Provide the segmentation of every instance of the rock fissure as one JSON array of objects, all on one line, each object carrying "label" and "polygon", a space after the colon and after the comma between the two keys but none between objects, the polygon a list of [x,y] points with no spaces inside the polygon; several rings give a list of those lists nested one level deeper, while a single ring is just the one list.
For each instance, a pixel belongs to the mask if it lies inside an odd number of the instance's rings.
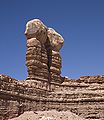
[{"label": "rock fissure", "polygon": [[50,45],[49,39],[47,38],[45,45],[45,47],[47,52],[47,56],[48,62],[47,60],[48,72],[48,80],[49,88],[50,90],[51,77],[51,70],[50,70],[52,63],[52,49]]}]

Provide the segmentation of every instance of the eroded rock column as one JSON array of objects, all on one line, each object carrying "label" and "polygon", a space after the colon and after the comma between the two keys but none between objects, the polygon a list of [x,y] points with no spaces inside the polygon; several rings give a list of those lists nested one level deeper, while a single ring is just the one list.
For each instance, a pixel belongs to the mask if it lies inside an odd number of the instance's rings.
[{"label": "eroded rock column", "polygon": [[50,85],[51,82],[56,82],[60,83],[61,81],[61,57],[59,51],[63,45],[64,41],[61,35],[55,31],[55,30],[51,28],[47,28],[40,20],[36,19],[29,21],[26,26],[26,30],[25,33],[27,40],[27,48],[26,59],[26,63],[28,71],[28,79],[31,80],[36,79],[40,80],[39,79],[47,81]]},{"label": "eroded rock column", "polygon": [[27,40],[27,46],[26,59],[26,63],[28,71],[28,79],[43,79],[47,80],[48,78],[48,68],[47,64],[48,60],[47,57],[47,53],[44,43],[46,42],[47,36],[47,29],[45,25],[39,20],[38,19],[34,19],[34,20],[28,22],[26,26],[26,30],[25,33]]},{"label": "eroded rock column", "polygon": [[61,62],[62,64],[61,57],[59,51],[62,47],[64,42],[64,40],[62,36],[53,29],[52,28],[48,28],[47,33],[48,38],[50,42],[51,49],[52,51],[51,50],[51,55],[50,59],[51,57],[50,68],[51,80],[52,82],[56,82],[60,83],[61,81],[61,66],[62,68]]}]

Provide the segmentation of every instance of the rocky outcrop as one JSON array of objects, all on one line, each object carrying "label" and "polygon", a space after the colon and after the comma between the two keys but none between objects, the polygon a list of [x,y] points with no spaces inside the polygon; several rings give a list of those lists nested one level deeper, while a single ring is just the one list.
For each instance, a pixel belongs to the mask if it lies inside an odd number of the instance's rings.
[{"label": "rocky outcrop", "polygon": [[51,75],[50,78],[51,80],[52,78],[52,81],[56,82],[57,81],[61,82],[61,75],[60,77],[61,71],[61,57],[59,51],[63,45],[64,41],[61,35],[54,30],[55,29],[49,28],[48,27],[47,34],[51,49],[50,47],[48,50],[49,52],[50,50],[50,55],[48,56],[50,56],[49,60],[49,64],[50,68],[49,70]]},{"label": "rocky outcrop", "polygon": [[104,118],[104,76],[83,76],[76,80],[72,80],[65,77],[61,77],[61,57],[59,51],[61,48],[64,42],[62,36],[56,32],[56,31],[51,28],[47,28],[40,20],[36,19],[35,20],[29,21],[26,26],[26,32],[25,32],[27,40],[27,41],[26,64],[28,69],[28,76],[26,80],[17,80],[5,75],[0,75],[0,120],[7,120],[14,117],[17,117],[26,111],[43,111],[54,110],[52,109],[59,111],[66,111],[70,110],[73,113],[83,118],[95,120],[95,119],[99,120],[103,120]]},{"label": "rocky outcrop", "polygon": [[47,39],[47,31],[46,33],[47,29],[46,27],[40,20],[36,19],[35,20],[29,21],[26,26],[26,30],[25,33],[27,40],[27,48],[26,59],[26,63],[28,70],[28,79],[33,79],[33,78],[37,80],[37,78],[39,78],[43,79],[48,80],[48,67],[47,65],[48,61],[47,52],[45,48],[45,44]]},{"label": "rocky outcrop", "polygon": [[53,81],[54,82],[61,82],[60,73],[61,75],[61,58],[59,52],[64,42],[64,41],[61,35],[57,33],[54,29],[48,28],[39,20],[38,19],[34,19],[34,20],[29,21],[26,26],[26,30],[25,33],[27,40],[27,48],[26,59],[26,63],[28,70],[28,79],[33,79],[33,78],[37,80],[37,78],[44,79],[49,83]]},{"label": "rocky outcrop", "polygon": [[[91,76],[81,77],[80,79],[76,80],[69,80],[68,82],[64,82],[61,84],[51,84],[51,88],[53,87],[50,92],[47,88],[44,83],[44,85],[42,85],[42,80],[39,85],[35,80],[29,80],[19,81],[10,77],[2,75],[0,75],[0,120],[5,120],[9,118],[15,117],[23,113],[23,112],[32,110],[33,111],[53,110],[54,109],[58,111],[65,111],[69,110],[73,113],[83,118],[88,119],[99,119],[99,120],[104,118],[104,76]],[[90,81],[89,79],[90,77]],[[95,79],[95,83],[94,81]]]}]

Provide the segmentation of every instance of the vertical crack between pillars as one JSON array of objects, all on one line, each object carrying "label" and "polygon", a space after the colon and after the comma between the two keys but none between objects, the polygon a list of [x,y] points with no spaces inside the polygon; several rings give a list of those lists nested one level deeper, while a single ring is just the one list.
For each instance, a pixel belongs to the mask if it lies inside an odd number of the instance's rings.
[{"label": "vertical crack between pillars", "polygon": [[52,50],[49,39],[47,38],[45,45],[45,47],[47,52],[47,56],[48,62],[47,60],[48,72],[48,82],[49,88],[50,90],[51,77],[51,73],[50,69],[52,62]]}]

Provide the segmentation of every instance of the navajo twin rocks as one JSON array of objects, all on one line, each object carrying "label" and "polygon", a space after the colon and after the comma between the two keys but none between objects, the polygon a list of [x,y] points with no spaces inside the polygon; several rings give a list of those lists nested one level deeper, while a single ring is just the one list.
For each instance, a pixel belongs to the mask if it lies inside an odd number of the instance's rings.
[{"label": "navajo twin rocks", "polygon": [[26,64],[28,71],[28,75],[27,79],[23,81],[14,79],[8,76],[2,75],[0,75],[0,120],[7,120],[7,119],[15,117],[21,114],[26,111],[50,110],[54,109],[58,111],[65,111],[69,110],[74,113],[86,119],[99,119],[103,120],[104,118],[104,76],[83,76],[76,80],[69,80],[68,78],[62,77],[61,76],[61,57],[59,52],[61,48],[63,45],[64,41],[61,35],[51,28],[47,28],[40,20],[36,19],[29,21],[26,25],[26,29],[25,33],[27,41],[26,63]]}]

